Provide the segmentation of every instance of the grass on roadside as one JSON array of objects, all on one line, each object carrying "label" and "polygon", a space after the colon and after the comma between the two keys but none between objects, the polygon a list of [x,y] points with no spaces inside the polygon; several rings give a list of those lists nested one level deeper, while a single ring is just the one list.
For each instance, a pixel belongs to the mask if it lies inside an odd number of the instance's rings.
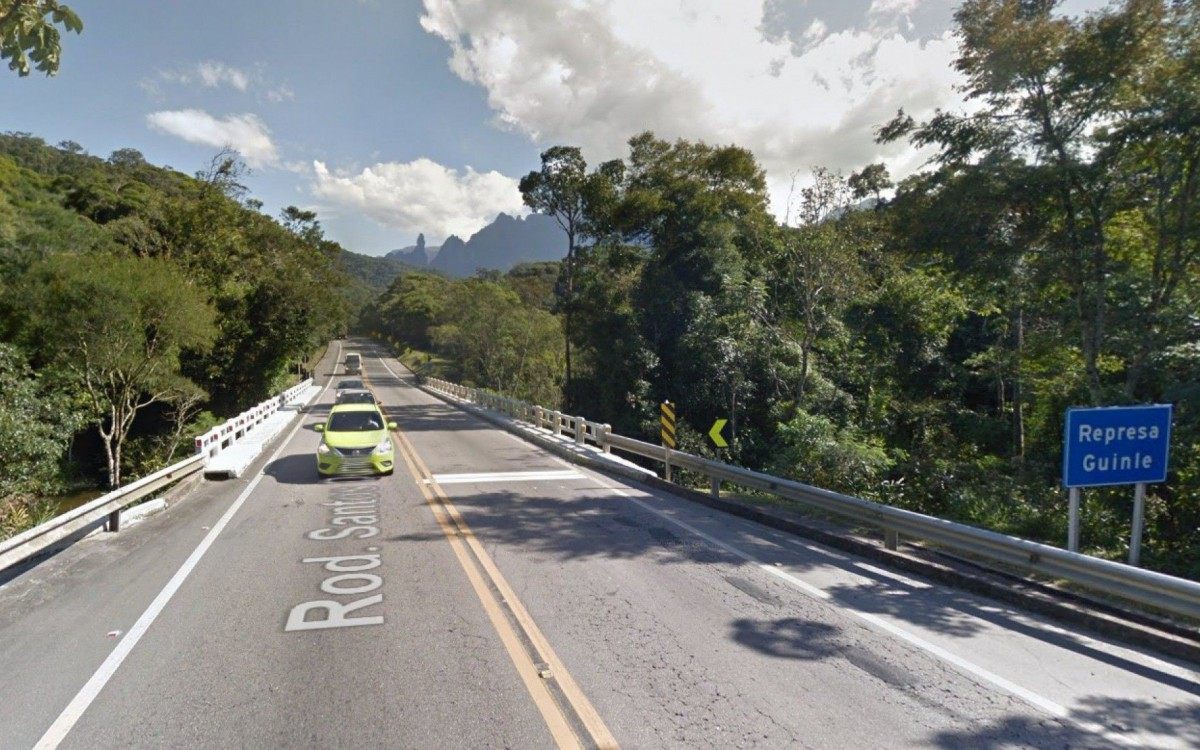
[{"label": "grass on roadside", "polygon": [[449,380],[453,379],[453,370],[452,363],[448,360],[431,353],[408,348],[398,355],[398,359],[409,369],[420,376],[439,378]]}]

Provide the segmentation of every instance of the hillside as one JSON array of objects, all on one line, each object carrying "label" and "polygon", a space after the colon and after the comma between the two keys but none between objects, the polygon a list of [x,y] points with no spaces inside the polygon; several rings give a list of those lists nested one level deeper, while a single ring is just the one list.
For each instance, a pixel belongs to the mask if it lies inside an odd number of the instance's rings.
[{"label": "hillside", "polygon": [[[355,300],[370,296],[351,292],[353,281],[339,267],[340,245],[325,238],[315,215],[293,208],[282,222],[266,215],[241,182],[246,166],[224,153],[195,177],[149,163],[134,149],[119,149],[106,159],[86,154],[76,143],[64,142],[55,147],[27,133],[0,134],[0,424],[21,425],[7,433],[6,456],[22,449],[21,473],[0,479],[0,529],[32,498],[54,493],[70,482],[93,483],[106,473],[109,486],[159,467],[217,416],[232,414],[294,382],[306,362],[334,333],[346,329]],[[33,419],[38,404],[55,405]],[[38,515],[31,510],[12,529]]]},{"label": "hillside", "polygon": [[371,256],[345,250],[339,255],[338,267],[352,279],[361,283],[370,289],[373,294],[377,294],[387,288],[395,277],[408,270],[418,270],[416,266],[405,262],[391,255],[385,256]]}]

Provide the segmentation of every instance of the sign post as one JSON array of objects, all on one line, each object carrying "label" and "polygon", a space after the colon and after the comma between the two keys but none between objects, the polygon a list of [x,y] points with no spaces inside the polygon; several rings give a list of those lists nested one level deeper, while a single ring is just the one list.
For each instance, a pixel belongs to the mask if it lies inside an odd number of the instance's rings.
[{"label": "sign post", "polygon": [[1135,488],[1132,525],[1129,556],[1129,565],[1139,566],[1141,544],[1143,535],[1144,517],[1144,504],[1146,483],[1136,483]]},{"label": "sign post", "polygon": [[1079,525],[1080,503],[1080,490],[1077,486],[1069,488],[1069,507],[1068,550],[1072,552],[1078,552],[1079,548]]},{"label": "sign post", "polygon": [[1067,411],[1064,435],[1063,483],[1069,490],[1068,550],[1077,552],[1079,544],[1079,520],[1080,488],[1085,487],[1135,484],[1135,492],[1129,556],[1130,565],[1138,565],[1144,525],[1144,504],[1146,484],[1165,481],[1167,474],[1172,407],[1169,403],[1142,406],[1089,408],[1074,408]]}]

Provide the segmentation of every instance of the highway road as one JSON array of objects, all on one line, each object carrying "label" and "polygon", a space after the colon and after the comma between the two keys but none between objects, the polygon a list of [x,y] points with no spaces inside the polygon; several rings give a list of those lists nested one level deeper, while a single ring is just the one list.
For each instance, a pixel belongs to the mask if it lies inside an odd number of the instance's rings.
[{"label": "highway road", "polygon": [[1200,673],[1189,665],[912,577],[625,480],[579,468],[418,389],[408,371],[367,342],[338,342],[318,370],[326,383],[340,353],[362,351],[369,383],[399,427],[397,472],[380,479],[318,481],[313,456],[320,437],[313,429],[334,399],[332,386],[239,480],[204,483],[168,510],[116,534],[101,534],[0,582],[0,748],[231,747],[814,747],[1200,747]]}]

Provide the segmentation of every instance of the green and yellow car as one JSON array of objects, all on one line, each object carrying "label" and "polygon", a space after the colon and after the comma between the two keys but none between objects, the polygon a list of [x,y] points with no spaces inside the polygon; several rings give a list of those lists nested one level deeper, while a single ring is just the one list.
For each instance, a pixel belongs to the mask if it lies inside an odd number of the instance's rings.
[{"label": "green and yellow car", "polygon": [[325,423],[316,425],[315,429],[324,434],[317,451],[317,471],[322,477],[341,476],[390,475],[394,471],[394,449],[389,431],[396,428],[395,422],[388,422],[378,407],[373,404],[358,403],[334,405]]}]

